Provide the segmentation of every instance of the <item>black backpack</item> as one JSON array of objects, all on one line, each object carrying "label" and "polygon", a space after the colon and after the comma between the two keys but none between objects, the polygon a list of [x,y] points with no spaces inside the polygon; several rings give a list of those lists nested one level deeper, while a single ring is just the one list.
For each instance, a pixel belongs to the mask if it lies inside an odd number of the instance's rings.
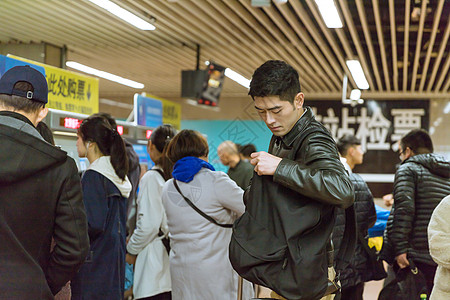
[{"label": "black backpack", "polygon": [[[318,299],[339,289],[337,285],[338,278],[333,281],[328,280],[328,267],[333,264],[332,253],[327,256],[327,247],[330,243],[330,238],[334,223],[334,207],[304,197],[300,199],[297,192],[273,182],[273,176],[259,176],[254,173],[245,212],[233,225],[233,231],[229,249],[230,260],[233,267],[242,277],[254,283],[267,287],[288,299]],[[354,210],[352,206],[346,209],[346,228],[344,234],[344,241],[337,258],[338,265],[336,269],[342,269],[349,261],[353,253],[356,240]],[[295,155],[292,150],[288,158],[293,159]],[[300,146],[301,140],[295,143]]]}]

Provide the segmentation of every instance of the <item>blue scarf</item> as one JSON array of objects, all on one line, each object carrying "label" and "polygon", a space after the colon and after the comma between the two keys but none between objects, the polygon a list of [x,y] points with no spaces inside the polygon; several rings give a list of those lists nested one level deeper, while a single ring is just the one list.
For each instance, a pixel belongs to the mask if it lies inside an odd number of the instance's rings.
[{"label": "blue scarf", "polygon": [[179,160],[175,163],[173,172],[172,173],[173,178],[180,181],[187,183],[193,180],[194,177],[203,167],[215,171],[214,167],[212,165],[205,161],[196,157],[189,156],[183,158]]}]

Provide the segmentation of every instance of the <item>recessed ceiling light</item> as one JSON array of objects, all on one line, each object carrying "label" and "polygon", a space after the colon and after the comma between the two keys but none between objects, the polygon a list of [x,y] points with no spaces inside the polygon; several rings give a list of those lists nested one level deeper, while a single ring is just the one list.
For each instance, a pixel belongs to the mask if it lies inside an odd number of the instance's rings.
[{"label": "recessed ceiling light", "polygon": [[99,6],[113,14],[121,19],[138,28],[142,30],[154,30],[157,28],[148,22],[126,10],[114,3],[108,0],[88,0],[91,2]]},{"label": "recessed ceiling light", "polygon": [[76,62],[72,61],[67,61],[66,66],[83,72],[103,78],[112,81],[128,86],[139,89],[143,89],[144,88],[144,84],[131,80],[122,77],[103,71],[92,68]]}]

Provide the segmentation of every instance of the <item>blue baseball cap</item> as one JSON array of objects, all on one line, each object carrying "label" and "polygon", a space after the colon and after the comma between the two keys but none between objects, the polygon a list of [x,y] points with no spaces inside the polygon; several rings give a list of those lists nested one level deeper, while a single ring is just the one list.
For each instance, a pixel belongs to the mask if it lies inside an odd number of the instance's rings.
[{"label": "blue baseball cap", "polygon": [[[26,98],[35,101],[41,102],[45,104],[48,102],[48,88],[47,81],[43,74],[37,70],[27,65],[25,66],[16,66],[6,71],[0,79],[0,94],[14,95]],[[25,91],[21,90],[14,89],[14,87],[17,82],[27,82],[32,86],[32,90]]]}]

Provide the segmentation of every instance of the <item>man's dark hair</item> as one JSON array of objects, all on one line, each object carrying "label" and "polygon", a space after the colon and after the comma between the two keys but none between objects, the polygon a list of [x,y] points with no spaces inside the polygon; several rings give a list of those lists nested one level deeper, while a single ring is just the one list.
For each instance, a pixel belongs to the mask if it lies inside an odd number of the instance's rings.
[{"label": "man's dark hair", "polygon": [[429,135],[425,130],[421,129],[414,129],[401,138],[400,145],[404,151],[408,146],[415,154],[424,154],[433,152],[433,146],[432,141]]},{"label": "man's dark hair", "polygon": [[251,153],[252,153],[256,152],[256,148],[254,144],[247,144],[245,145],[244,145],[239,148],[239,152],[245,157],[250,157]]},{"label": "man's dark hair", "polygon": [[209,147],[206,138],[202,136],[199,132],[192,130],[185,129],[181,131],[172,139],[167,148],[167,157],[175,164],[178,160],[188,156],[198,157],[208,156],[209,151]]},{"label": "man's dark hair", "polygon": [[[4,106],[9,107],[16,111],[23,111],[26,113],[34,113],[45,106],[45,104],[41,102],[32,100],[22,97],[15,95],[0,94],[0,101]],[[33,86],[27,82],[19,81],[14,85],[14,89],[26,92],[30,91],[34,92]]]},{"label": "man's dark hair", "polygon": [[279,96],[281,100],[293,103],[296,95],[301,91],[298,72],[295,69],[284,61],[276,60],[269,60],[255,70],[254,74],[253,74],[248,95],[254,100],[254,97],[262,97],[274,95]]},{"label": "man's dark hair", "polygon": [[361,140],[357,138],[353,135],[349,134],[346,134],[340,138],[337,143],[337,147],[339,152],[341,155],[341,156],[345,157],[349,148],[356,145],[361,145]]}]

